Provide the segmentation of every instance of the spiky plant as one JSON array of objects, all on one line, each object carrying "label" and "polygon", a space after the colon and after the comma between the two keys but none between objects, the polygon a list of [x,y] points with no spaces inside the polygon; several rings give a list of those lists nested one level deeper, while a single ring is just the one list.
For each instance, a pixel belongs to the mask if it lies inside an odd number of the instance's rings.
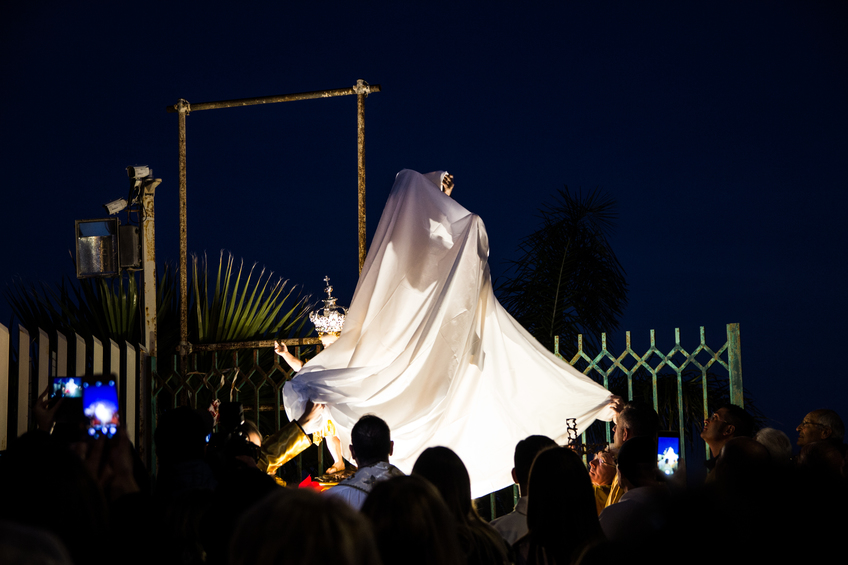
[{"label": "spiky plant", "polygon": [[245,274],[243,261],[235,268],[234,258],[221,252],[214,289],[210,289],[209,266],[206,256],[192,258],[192,285],[193,293],[191,305],[195,343],[216,343],[242,341],[277,336],[281,331],[286,332],[302,320],[306,304],[304,299],[300,299],[287,311],[282,310],[296,287],[286,288],[287,281],[280,279],[272,280],[273,273],[267,274],[263,267],[255,277],[256,263]]},{"label": "spiky plant", "polygon": [[57,288],[44,282],[38,286],[20,281],[16,281],[6,288],[7,299],[18,322],[32,332],[37,328],[61,331],[65,333],[74,332],[86,338],[94,336],[122,341],[138,342],[140,335],[138,323],[139,295],[135,276],[128,274],[112,280],[102,279],[84,279],[76,282],[65,277]]}]

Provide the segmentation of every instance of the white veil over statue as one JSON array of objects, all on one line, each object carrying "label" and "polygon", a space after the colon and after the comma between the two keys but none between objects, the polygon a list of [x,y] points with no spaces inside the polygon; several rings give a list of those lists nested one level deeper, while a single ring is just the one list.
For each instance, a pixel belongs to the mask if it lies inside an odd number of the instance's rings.
[{"label": "white veil over statue", "polygon": [[468,467],[473,496],[478,497],[512,484],[513,451],[517,442],[532,434],[544,434],[563,444],[567,441],[567,418],[576,418],[578,432],[584,431],[596,418],[611,419],[610,392],[546,350],[504,310],[494,296],[488,265],[488,238],[482,220],[440,191],[442,171],[425,175],[405,169],[398,174],[371,245],[339,340],[311,360],[283,389],[284,405],[290,419],[300,416],[307,400],[326,404],[348,458],[351,428],[363,414],[374,414],[388,422],[395,446],[391,462],[408,474],[419,454],[428,447],[440,445],[453,449]]}]

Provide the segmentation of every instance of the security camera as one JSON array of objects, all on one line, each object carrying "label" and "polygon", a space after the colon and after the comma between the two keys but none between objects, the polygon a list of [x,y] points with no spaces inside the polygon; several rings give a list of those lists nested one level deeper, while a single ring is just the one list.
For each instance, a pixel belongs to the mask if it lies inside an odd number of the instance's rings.
[{"label": "security camera", "polygon": [[132,179],[139,179],[147,177],[152,175],[152,170],[147,166],[129,166],[127,168],[128,176]]},{"label": "security camera", "polygon": [[107,211],[109,215],[113,215],[125,209],[128,205],[127,199],[121,198],[110,202],[104,205],[104,207]]}]

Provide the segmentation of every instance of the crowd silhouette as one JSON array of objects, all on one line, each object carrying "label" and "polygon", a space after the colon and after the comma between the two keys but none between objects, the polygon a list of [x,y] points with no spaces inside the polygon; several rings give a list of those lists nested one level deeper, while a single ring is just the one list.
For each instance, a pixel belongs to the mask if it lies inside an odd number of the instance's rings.
[{"label": "crowd silhouette", "polygon": [[545,436],[531,436],[515,447],[514,478],[522,494],[515,511],[488,524],[478,513],[471,498],[468,470],[456,452],[437,445],[422,452],[408,477],[390,465],[390,431],[378,415],[367,416],[352,436],[358,467],[354,475],[328,491],[281,484],[262,462],[264,453],[281,453],[279,436],[264,439],[252,422],[239,420],[215,431],[210,414],[182,406],[160,414],[154,438],[158,464],[155,474],[144,468],[124,431],[111,438],[87,438],[83,419],[54,422],[55,410],[40,397],[35,410],[38,428],[16,437],[0,460],[0,564],[136,563],[250,565],[281,564],[530,564],[547,565],[666,561],[741,563],[807,561],[839,551],[848,491],[848,464],[842,419],[832,410],[813,410],[798,425],[797,456],[787,435],[771,428],[757,430],[744,409],[726,404],[705,420],[701,436],[712,451],[706,483],[691,485],[679,474],[670,478],[658,470],[657,418],[651,407],[632,402],[618,407],[614,442],[586,462],[572,446],[559,446]]}]

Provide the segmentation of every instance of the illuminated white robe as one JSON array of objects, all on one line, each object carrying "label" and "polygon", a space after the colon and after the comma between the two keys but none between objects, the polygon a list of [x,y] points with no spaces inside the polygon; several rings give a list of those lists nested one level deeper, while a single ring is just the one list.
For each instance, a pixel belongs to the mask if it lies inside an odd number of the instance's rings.
[{"label": "illuminated white robe", "polygon": [[424,448],[440,445],[453,449],[467,466],[471,478],[472,494],[477,497],[512,484],[513,451],[517,442],[532,434],[544,434],[563,444],[567,441],[567,418],[575,418],[580,433],[597,418],[611,419],[608,391],[546,350],[508,314],[494,297],[488,265],[488,240],[483,221],[439,190],[443,173],[421,174],[405,169],[397,175],[361,274],[340,339],[313,359],[283,388],[284,404],[290,419],[300,416],[308,399],[325,404],[347,454],[351,428],[362,415],[372,413],[388,422],[394,443],[393,465],[408,473]]}]

